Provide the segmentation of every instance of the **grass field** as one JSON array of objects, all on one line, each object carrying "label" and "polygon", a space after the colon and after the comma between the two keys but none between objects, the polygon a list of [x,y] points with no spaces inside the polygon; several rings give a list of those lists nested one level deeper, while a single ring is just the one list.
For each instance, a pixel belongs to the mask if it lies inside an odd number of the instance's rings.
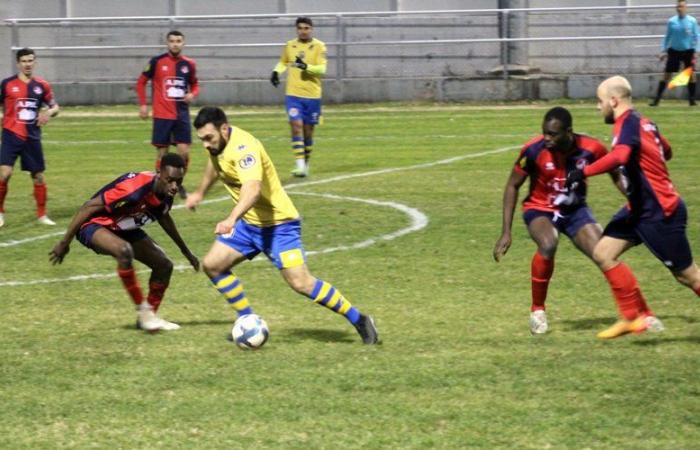
[{"label": "grass field", "polygon": [[[28,175],[16,171],[6,205],[6,225],[0,231],[0,448],[78,448],[612,448],[697,449],[700,438],[700,305],[694,294],[676,283],[646,249],[636,248],[624,256],[668,331],[599,343],[594,334],[617,319],[615,307],[601,273],[565,240],[561,241],[548,306],[551,333],[533,338],[528,329],[530,258],[535,249],[517,215],[512,248],[500,265],[492,261],[491,250],[500,232],[502,190],[519,146],[539,131],[542,115],[552,104],[477,105],[388,104],[327,107],[324,126],[318,127],[311,178],[300,182],[289,177],[292,162],[286,120],[279,108],[229,108],[231,122],[263,140],[304,219],[304,239],[313,273],[337,285],[356,306],[376,317],[384,345],[365,347],[345,320],[293,293],[267,261],[255,261],[236,268],[255,309],[269,324],[272,338],[260,352],[241,352],[224,339],[234,315],[203,274],[185,268],[185,260],[156,224],[146,229],[179,265],[161,310],[164,317],[183,325],[180,331],[150,335],[134,330],[135,312],[114,273],[115,263],[75,243],[62,266],[51,267],[47,254],[80,204],[102,186],[126,171],[150,170],[155,152],[149,147],[150,124],[136,119],[136,108],[68,108],[44,130],[50,215],[60,226],[51,229],[34,224],[34,207]],[[699,111],[668,101],[662,107],[648,111],[675,147],[670,171],[690,210],[689,236],[696,252],[700,246]],[[179,208],[172,213],[184,238],[196,254],[203,255],[212,243],[214,225],[231,210],[230,200],[203,205],[195,214]],[[603,224],[623,202],[606,176],[592,179],[589,202]],[[571,104],[575,129],[609,141],[610,127],[603,124],[592,103]],[[191,190],[197,185],[206,158],[201,147],[194,147],[192,168],[185,183]],[[226,195],[219,185],[208,196],[213,200]]]}]

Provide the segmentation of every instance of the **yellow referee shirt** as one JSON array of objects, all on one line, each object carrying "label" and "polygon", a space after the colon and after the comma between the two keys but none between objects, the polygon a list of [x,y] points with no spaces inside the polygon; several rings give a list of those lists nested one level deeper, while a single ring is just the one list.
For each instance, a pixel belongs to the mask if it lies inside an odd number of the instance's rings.
[{"label": "yellow referee shirt", "polygon": [[[308,98],[321,98],[322,92],[322,83],[321,78],[326,73],[327,59],[327,52],[325,43],[313,37],[310,41],[305,43],[295,39],[288,41],[282,52],[279,62],[275,68],[278,73],[282,73],[289,67],[286,84],[286,95]],[[297,57],[300,57],[308,66],[306,70],[302,70],[293,66]]]},{"label": "yellow referee shirt", "polygon": [[219,177],[236,203],[240,197],[240,189],[243,183],[250,180],[257,180],[262,182],[261,196],[249,211],[244,215],[243,219],[250,224],[258,226],[270,226],[299,218],[298,212],[282,186],[274,166],[263,146],[253,135],[237,127],[231,127],[229,141],[223,152],[216,156],[209,156]]}]

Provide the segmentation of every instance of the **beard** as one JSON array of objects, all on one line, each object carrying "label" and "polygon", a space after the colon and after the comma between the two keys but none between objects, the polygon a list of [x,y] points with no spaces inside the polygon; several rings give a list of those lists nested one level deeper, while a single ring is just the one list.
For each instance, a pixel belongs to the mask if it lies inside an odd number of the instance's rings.
[{"label": "beard", "polygon": [[611,110],[609,113],[605,113],[604,116],[604,122],[607,124],[613,124],[615,123],[614,114]]}]

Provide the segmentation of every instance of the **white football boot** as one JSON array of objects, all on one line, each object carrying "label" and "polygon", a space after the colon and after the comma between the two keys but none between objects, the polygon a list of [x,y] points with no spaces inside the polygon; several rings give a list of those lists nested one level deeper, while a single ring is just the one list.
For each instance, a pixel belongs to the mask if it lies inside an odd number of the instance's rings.
[{"label": "white football boot", "polygon": [[655,316],[645,316],[644,320],[647,326],[646,330],[650,332],[654,332],[656,333],[665,331],[665,327],[661,321]]},{"label": "white football boot", "polygon": [[4,226],[5,222],[4,217],[4,213],[0,213],[0,227]]},{"label": "white football boot", "polygon": [[37,222],[40,224],[50,226],[54,226],[57,224],[46,215],[43,215],[37,219]]},{"label": "white football boot", "polygon": [[532,312],[531,312],[529,321],[530,329],[532,334],[545,334],[548,330],[548,325],[545,310],[537,310]]}]

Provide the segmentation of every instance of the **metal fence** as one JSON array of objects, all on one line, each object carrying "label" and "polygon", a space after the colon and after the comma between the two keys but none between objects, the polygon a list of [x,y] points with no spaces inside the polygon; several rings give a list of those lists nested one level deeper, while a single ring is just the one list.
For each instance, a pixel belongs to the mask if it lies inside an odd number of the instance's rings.
[{"label": "metal fence", "polygon": [[[433,11],[404,11],[356,13],[312,14],[315,36],[326,42],[329,49],[328,79],[337,80],[440,78],[508,77],[515,73],[539,73],[555,75],[597,75],[609,73],[637,74],[659,72],[661,68],[656,58],[667,20],[675,11],[668,5],[629,6]],[[11,29],[9,46],[14,50],[26,46],[34,47],[40,55],[41,73],[56,84],[133,83],[149,57],[165,51],[164,36],[170,29],[180,29],[186,36],[185,53],[197,60],[200,79],[204,81],[266,80],[278,58],[283,43],[295,36],[294,23],[297,15],[258,15],[70,18],[46,19],[9,19],[4,22]]]}]

